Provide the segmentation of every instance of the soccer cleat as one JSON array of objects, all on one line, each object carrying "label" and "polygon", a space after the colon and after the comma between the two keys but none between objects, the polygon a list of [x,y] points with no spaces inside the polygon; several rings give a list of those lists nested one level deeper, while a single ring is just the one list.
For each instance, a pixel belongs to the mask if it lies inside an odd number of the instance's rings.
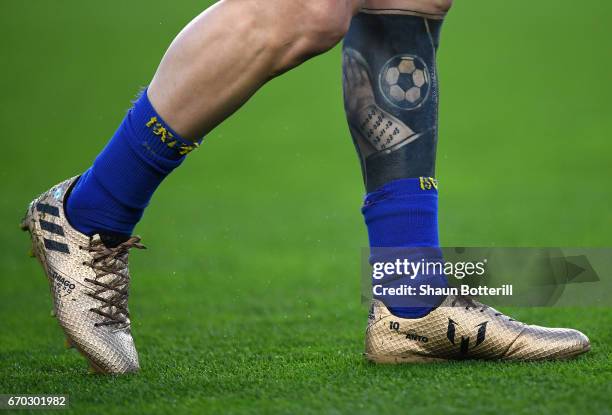
[{"label": "soccer cleat", "polygon": [[448,296],[441,305],[422,318],[406,319],[393,316],[383,303],[377,300],[373,300],[366,332],[366,359],[378,363],[412,363],[470,359],[518,361],[530,361],[564,359],[571,358],[590,350],[589,340],[584,334],[576,330],[560,328],[548,328],[521,323],[504,315],[496,310],[468,298],[459,296]]},{"label": "soccer cleat", "polygon": [[74,347],[87,358],[91,366],[96,372],[117,374],[139,371],[138,355],[132,338],[128,307],[130,277],[128,267],[128,253],[131,248],[143,248],[138,237],[132,237],[119,243],[110,243],[107,237],[98,235],[90,237],[75,230],[65,217],[64,204],[66,197],[77,178],[72,178],[57,185],[41,195],[31,203],[21,224],[22,229],[30,232],[33,252],[43,267],[48,279],[53,300],[53,311],[66,336],[66,347]]}]

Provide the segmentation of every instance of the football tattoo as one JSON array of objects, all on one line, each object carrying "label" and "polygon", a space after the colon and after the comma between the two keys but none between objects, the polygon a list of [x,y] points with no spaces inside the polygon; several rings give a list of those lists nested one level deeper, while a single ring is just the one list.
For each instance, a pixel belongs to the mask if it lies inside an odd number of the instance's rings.
[{"label": "football tattoo", "polygon": [[359,14],[353,18],[349,32],[345,38],[343,64],[343,80],[345,107],[350,130],[358,153],[367,190],[372,191],[384,184],[397,179],[421,177],[435,177],[435,155],[437,142],[438,86],[436,71],[436,53],[441,22],[421,17],[371,14]]},{"label": "football tattoo", "polygon": [[423,60],[417,56],[409,55],[399,55],[392,58],[384,65],[379,77],[379,85],[384,97],[393,105],[405,110],[412,110],[417,108],[427,100],[429,92],[429,78],[427,66]]}]

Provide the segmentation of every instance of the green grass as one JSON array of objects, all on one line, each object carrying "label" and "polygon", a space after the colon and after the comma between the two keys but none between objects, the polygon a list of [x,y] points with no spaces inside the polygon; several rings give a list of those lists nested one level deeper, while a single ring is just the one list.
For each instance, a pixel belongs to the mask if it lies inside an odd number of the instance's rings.
[{"label": "green grass", "polygon": [[[53,184],[86,168],[116,127],[138,87],[147,83],[172,35],[208,2],[108,1],[100,4],[73,0],[4,1],[0,18],[0,35],[3,39],[0,91],[2,137],[0,219],[0,393],[67,393],[74,411],[91,414],[195,412],[223,413],[539,413],[610,413],[612,408],[611,339],[612,316],[609,309],[512,309],[515,317],[544,325],[576,327],[589,334],[593,344],[591,353],[572,362],[536,364],[461,363],[424,366],[379,367],[367,364],[361,358],[366,311],[359,303],[360,249],[368,243],[359,210],[363,192],[358,165],[344,121],[338,48],[267,85],[250,103],[207,138],[206,144],[163,184],[138,230],[150,250],[133,254],[132,325],[143,369],[140,375],[118,378],[87,375],[85,362],[76,352],[63,350],[61,330],[49,315],[51,304],[41,269],[26,257],[28,238],[16,226],[29,200]],[[438,176],[441,182],[441,237],[445,246],[609,246],[612,226],[611,155],[612,59],[609,51],[611,3],[593,0],[577,3],[563,0],[496,2],[458,1],[444,28],[440,62],[442,97]]]}]

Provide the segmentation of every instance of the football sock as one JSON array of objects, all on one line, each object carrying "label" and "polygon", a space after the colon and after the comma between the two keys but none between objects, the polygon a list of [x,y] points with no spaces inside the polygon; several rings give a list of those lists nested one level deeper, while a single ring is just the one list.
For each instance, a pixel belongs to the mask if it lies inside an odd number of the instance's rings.
[{"label": "football sock", "polygon": [[[437,140],[438,86],[436,67],[436,54],[442,22],[441,17],[429,18],[399,12],[395,14],[361,13],[354,17],[344,43],[343,78],[345,105],[349,126],[360,160],[367,194],[362,211],[368,228],[371,264],[399,259],[407,259],[413,262],[443,262],[438,239],[437,215],[438,203],[437,183],[434,179]],[[391,312],[398,317],[415,318],[424,316],[444,299],[437,296],[401,296],[377,295],[374,289],[374,297],[384,302]],[[412,287],[417,290],[424,284],[434,288],[447,286],[446,276],[442,275],[420,275],[414,278],[396,275],[380,281],[373,280],[374,288],[378,283],[387,288]]]},{"label": "football sock", "polygon": [[[414,263],[437,263],[443,261],[438,238],[438,199],[437,182],[431,178],[411,178],[392,181],[366,196],[362,211],[367,226],[370,245],[370,264],[380,262],[387,263],[405,259]],[[424,316],[440,303],[443,298],[435,295],[397,296],[380,294],[373,296],[382,301],[395,316],[406,318],[415,318]],[[402,276],[392,275],[372,283],[387,288],[412,287],[418,293],[419,287],[424,284],[434,289],[448,286],[444,274],[421,272],[412,277],[406,275]]]},{"label": "football sock", "polygon": [[91,236],[96,233],[120,236],[129,236],[140,219],[153,194],[163,179],[182,163],[189,152],[198,147],[199,144],[183,139],[167,125],[153,107],[145,90],[131,108],[112,138],[87,171],[81,175],[68,197],[66,205],[66,214],[69,221],[78,231]]},{"label": "football sock", "polygon": [[367,194],[362,210],[368,230],[369,241],[372,247],[435,247],[439,246],[438,227],[438,199],[437,182],[431,178],[411,178],[397,180],[386,184],[378,190]]}]

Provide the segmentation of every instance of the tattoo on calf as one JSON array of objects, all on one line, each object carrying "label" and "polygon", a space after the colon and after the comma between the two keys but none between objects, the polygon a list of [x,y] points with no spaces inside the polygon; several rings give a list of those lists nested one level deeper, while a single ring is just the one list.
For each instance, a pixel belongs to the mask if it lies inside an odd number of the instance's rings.
[{"label": "tattoo on calf", "polygon": [[372,191],[390,181],[403,178],[426,176],[434,176],[437,129],[438,92],[435,59],[439,31],[441,22],[413,16],[359,14],[355,17],[345,40],[343,55],[343,80],[345,107],[350,130],[359,155],[367,190]]}]

